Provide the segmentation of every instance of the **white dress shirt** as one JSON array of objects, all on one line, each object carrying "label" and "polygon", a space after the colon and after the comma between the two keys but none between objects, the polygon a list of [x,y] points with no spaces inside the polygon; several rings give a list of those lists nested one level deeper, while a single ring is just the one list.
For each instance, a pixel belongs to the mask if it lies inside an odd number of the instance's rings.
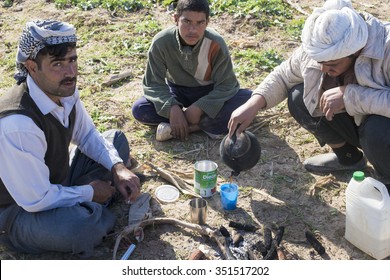
[{"label": "white dress shirt", "polygon": [[[93,196],[93,188],[89,185],[64,187],[58,184],[51,184],[49,180],[49,170],[45,163],[44,157],[47,149],[47,145],[44,133],[34,122],[31,118],[20,114],[14,114],[0,119],[0,177],[11,195],[17,203],[27,211],[32,212],[42,211],[59,207],[68,207],[84,201],[91,201]],[[85,154],[110,170],[114,164],[122,161],[113,145],[107,142],[96,129],[91,118],[80,100],[78,89],[72,96],[61,98],[62,107],[56,104],[43,92],[37,86],[30,76],[28,76],[27,83],[31,97],[37,105],[41,112],[45,115],[51,113],[64,127],[68,127],[69,115],[74,105],[76,109],[76,115],[74,129],[71,142],[76,145]]]}]

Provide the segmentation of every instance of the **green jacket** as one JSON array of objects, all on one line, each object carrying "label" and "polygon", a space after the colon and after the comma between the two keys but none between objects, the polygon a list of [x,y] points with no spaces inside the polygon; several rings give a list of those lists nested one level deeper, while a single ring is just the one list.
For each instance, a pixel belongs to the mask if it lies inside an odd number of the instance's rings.
[{"label": "green jacket", "polygon": [[214,84],[214,88],[211,92],[194,103],[209,116],[214,118],[222,107],[224,103],[235,95],[238,91],[240,86],[233,70],[233,66],[227,45],[224,40],[217,32],[210,28],[207,28],[203,39],[198,42],[194,47],[184,46],[180,44],[178,31],[176,25],[158,33],[154,38],[148,53],[148,59],[146,71],[143,80],[144,96],[153,103],[159,115],[168,118],[170,113],[171,106],[177,104],[182,105],[170,94],[167,80],[179,86],[196,87]]}]

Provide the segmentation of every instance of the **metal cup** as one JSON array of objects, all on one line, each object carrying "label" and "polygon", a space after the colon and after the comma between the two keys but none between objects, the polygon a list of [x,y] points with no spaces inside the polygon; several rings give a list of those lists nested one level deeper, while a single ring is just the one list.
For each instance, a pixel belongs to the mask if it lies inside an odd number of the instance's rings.
[{"label": "metal cup", "polygon": [[199,198],[195,198],[191,200],[189,204],[190,206],[191,222],[194,223],[198,223],[196,224],[202,225],[206,223],[207,206],[207,202],[205,199]]}]

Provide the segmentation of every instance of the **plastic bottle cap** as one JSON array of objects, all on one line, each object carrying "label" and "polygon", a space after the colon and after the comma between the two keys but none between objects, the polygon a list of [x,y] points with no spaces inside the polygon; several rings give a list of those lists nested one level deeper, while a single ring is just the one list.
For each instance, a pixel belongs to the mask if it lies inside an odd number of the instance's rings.
[{"label": "plastic bottle cap", "polygon": [[353,174],[353,179],[355,179],[357,181],[363,181],[365,179],[365,175],[364,172],[360,171],[355,171]]}]

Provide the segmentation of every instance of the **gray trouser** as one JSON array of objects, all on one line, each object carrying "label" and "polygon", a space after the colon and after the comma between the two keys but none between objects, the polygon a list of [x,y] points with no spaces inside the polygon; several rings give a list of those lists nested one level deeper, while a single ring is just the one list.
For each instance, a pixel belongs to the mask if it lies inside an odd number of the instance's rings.
[{"label": "gray trouser", "polygon": [[298,123],[316,137],[321,146],[328,144],[334,144],[346,142],[354,146],[362,149],[366,157],[374,167],[380,178],[385,184],[390,183],[390,119],[379,115],[369,115],[361,125],[357,126],[354,121],[353,117],[345,113],[336,114],[332,121],[328,121],[325,117],[312,117],[309,113],[303,101],[303,83],[291,89],[288,94],[288,105],[290,113]]},{"label": "gray trouser", "polygon": [[[0,243],[13,251],[25,253],[41,253],[50,251],[65,252],[70,252],[84,258],[92,257],[94,247],[101,243],[108,232],[110,232],[114,226],[116,218],[110,210],[102,205],[94,202],[83,202],[70,207],[57,208],[45,211],[32,213],[27,211],[15,204],[4,208],[0,208],[0,227],[2,231],[0,238]],[[87,157],[76,149],[71,160],[71,173],[69,179],[70,185],[81,185],[95,179],[106,179],[111,177],[111,172]],[[127,140],[124,134],[119,131],[111,130],[104,133],[104,137],[114,144],[125,163],[129,155],[129,149]]]}]

